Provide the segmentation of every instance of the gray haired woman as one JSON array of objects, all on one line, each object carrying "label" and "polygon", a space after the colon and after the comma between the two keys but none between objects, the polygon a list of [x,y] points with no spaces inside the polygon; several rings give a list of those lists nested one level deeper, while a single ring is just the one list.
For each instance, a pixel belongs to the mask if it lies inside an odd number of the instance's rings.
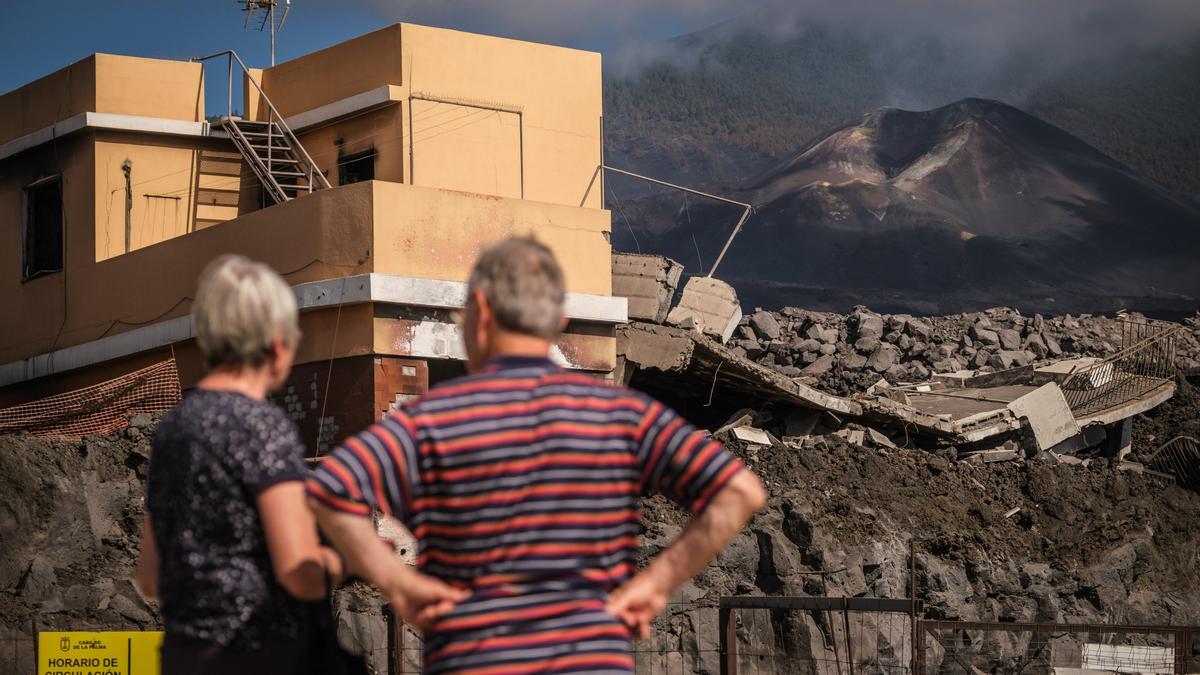
[{"label": "gray haired woman", "polygon": [[304,670],[306,609],[301,601],[325,597],[331,581],[343,575],[341,557],[319,543],[314,517],[306,504],[304,450],[293,422],[265,397],[284,383],[292,366],[299,335],[296,302],[289,286],[269,266],[228,254],[212,262],[202,273],[192,313],[198,347],[206,359],[208,373],[158,425],[152,446],[141,554],[136,579],[144,594],[159,597],[166,633],[162,650],[162,672],[166,675],[193,673],[298,673]]}]

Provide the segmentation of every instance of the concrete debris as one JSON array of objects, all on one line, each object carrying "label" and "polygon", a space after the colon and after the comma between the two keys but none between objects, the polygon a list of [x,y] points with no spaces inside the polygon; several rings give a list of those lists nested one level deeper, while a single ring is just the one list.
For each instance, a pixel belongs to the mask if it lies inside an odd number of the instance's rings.
[{"label": "concrete debris", "polygon": [[[922,382],[933,373],[950,373],[969,369],[988,372],[1032,365],[1049,366],[1048,359],[1110,356],[1122,348],[1123,324],[1117,318],[1097,316],[1075,317],[1027,317],[1012,309],[1002,308],[951,316],[914,318],[907,315],[881,315],[860,306],[847,315],[788,308],[773,313],[781,331],[778,338],[763,339],[749,327],[749,318],[741,320],[749,331],[735,344],[746,357],[770,368],[807,367],[806,354],[812,351],[811,338],[833,346],[833,364],[817,373],[817,386],[831,394],[857,395],[877,380],[879,372],[895,383]],[[1190,319],[1176,344],[1176,363],[1184,373],[1200,367],[1200,319]],[[895,351],[869,360],[882,345],[887,345]],[[1137,323],[1148,320],[1140,314],[1127,314],[1126,318]],[[894,355],[894,363],[878,370]]]},{"label": "concrete debris", "polygon": [[845,439],[852,445],[862,446],[865,439],[865,431],[861,429],[842,429],[834,434]]},{"label": "concrete debris", "polygon": [[752,444],[767,446],[775,444],[776,440],[768,433],[760,429],[749,426],[740,426],[731,430],[731,435],[741,441]]},{"label": "concrete debris", "polygon": [[1028,423],[1039,450],[1048,449],[1080,433],[1080,427],[1058,384],[1050,382],[1022,396],[1007,404],[1008,409]]},{"label": "concrete debris", "polygon": [[659,256],[614,252],[612,260],[612,295],[628,298],[628,315],[632,319],[662,323],[666,319],[684,267],[674,260]]},{"label": "concrete debris", "polygon": [[1019,458],[1020,454],[1018,450],[1012,449],[997,449],[993,450],[987,450],[960,455],[961,459],[970,463],[983,464],[987,463],[1011,461]]},{"label": "concrete debris", "polygon": [[765,311],[759,310],[752,315],[749,320],[749,324],[753,331],[759,338],[769,340],[777,340],[780,336],[781,329],[778,322],[773,314]]},{"label": "concrete debris", "polygon": [[896,444],[887,436],[878,430],[869,427],[865,429],[866,438],[872,443],[878,447],[889,448],[897,448]]},{"label": "concrete debris", "polygon": [[741,308],[734,289],[726,283],[712,277],[691,277],[685,286],[679,304],[667,314],[667,323],[676,326],[681,326],[685,324],[717,339],[722,344],[727,343],[743,317]]}]

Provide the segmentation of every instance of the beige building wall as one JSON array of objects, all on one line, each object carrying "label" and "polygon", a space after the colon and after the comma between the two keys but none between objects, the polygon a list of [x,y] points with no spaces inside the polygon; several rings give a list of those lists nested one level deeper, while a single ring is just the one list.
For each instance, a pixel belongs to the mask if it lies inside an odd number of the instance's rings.
[{"label": "beige building wall", "polygon": [[[592,176],[600,162],[600,128],[602,108],[601,56],[597,53],[408,24],[403,24],[403,50],[407,61],[408,91],[411,96],[467,103],[521,112],[525,199],[579,207]],[[494,182],[495,165],[486,161],[475,163],[464,161],[462,168],[476,184],[485,187]],[[583,206],[600,208],[600,195],[594,189]],[[423,148],[419,137],[413,145],[414,157],[434,148]],[[440,186],[424,182],[419,172],[413,172],[416,185]],[[475,131],[468,126],[454,133],[466,135]]]},{"label": "beige building wall", "polygon": [[[187,315],[199,271],[220,253],[236,252],[268,262],[293,284],[370,272],[463,281],[479,249],[504,235],[530,232],[549,245],[564,264],[569,291],[603,295],[611,294],[609,219],[594,189],[585,209],[578,205],[600,160],[600,60],[597,54],[409,25],[397,25],[262,72],[264,88],[288,116],[387,85],[400,88],[397,102],[300,132],[306,148],[337,186],[341,157],[371,150],[377,180],[319,192],[282,205],[256,211],[241,162],[226,141],[118,131],[81,131],[0,161],[0,221],[16,225],[0,229],[0,363],[7,363]],[[97,54],[0,98],[0,140],[10,140],[85,111],[192,121],[203,120],[203,72],[199,64]],[[21,283],[23,188],[36,179],[62,174],[64,199],[65,271]],[[323,311],[306,315],[301,361],[372,352],[375,339],[371,308],[343,311],[337,345],[332,344],[333,314]],[[130,252],[125,251],[125,180],[121,165],[131,162]]]},{"label": "beige building wall", "polygon": [[[399,99],[381,108],[330,122],[317,129],[299,129],[298,134],[309,153],[336,185],[339,157],[372,148],[377,152],[375,179],[575,206],[601,207],[600,192],[587,189],[601,158],[601,59],[596,53],[408,24],[398,24],[262,71],[263,89],[282,115],[291,117],[390,85],[398,89]],[[345,147],[334,147],[340,138]]]},{"label": "beige building wall", "polygon": [[192,230],[194,214],[197,160],[198,151],[184,142],[172,142],[168,139],[151,137],[138,139],[135,134],[104,135],[111,140],[97,140],[95,147],[96,194],[95,225],[95,262],[126,253],[126,183],[122,166],[127,160],[130,164],[130,250],[134,250],[185,234]]},{"label": "beige building wall", "polygon": [[[28,357],[56,348],[65,348],[189,313],[196,279],[203,266],[221,253],[234,252],[267,262],[293,284],[371,272],[461,281],[465,280],[479,248],[509,233],[532,233],[552,248],[563,263],[570,292],[610,295],[611,281],[607,212],[372,181],[327,190],[107,259],[95,261],[94,191],[76,191],[67,205],[67,271],[20,284],[20,246],[11,227],[0,231],[5,273],[0,276],[0,317],[22,317],[19,323],[6,322],[0,334],[0,364]],[[71,164],[63,168],[66,181],[92,185],[96,163],[83,138]],[[333,338],[320,329],[308,335],[300,358],[330,358]],[[11,214],[13,190],[4,190],[0,208]],[[360,344],[370,345],[371,327],[361,327]],[[338,356],[353,345],[338,338]],[[0,185],[20,184],[4,174],[0,174]]]},{"label": "beige building wall", "polygon": [[314,109],[387,84],[401,85],[404,62],[401,51],[401,24],[397,24],[288,61],[264,70],[261,83],[272,103],[286,116]]},{"label": "beige building wall", "polygon": [[101,54],[95,54],[96,97],[94,112],[141,116],[189,121],[204,121],[204,88],[202,63]]},{"label": "beige building wall", "polygon": [[203,72],[200,63],[100,54],[94,54],[53,73],[0,96],[0,144],[86,112],[106,113],[194,121],[204,120]]},{"label": "beige building wall", "polygon": [[0,309],[0,362],[11,360],[5,356],[20,354],[28,356],[48,350],[62,339],[63,316],[71,301],[69,292],[64,289],[66,275],[60,271],[22,282],[23,251],[22,234],[24,219],[24,188],[38,178],[61,175],[63,195],[64,269],[75,269],[92,265],[94,257],[94,197],[95,171],[91,141],[83,135],[76,135],[62,140],[57,148],[40,147],[0,163]]},{"label": "beige building wall", "polygon": [[92,55],[55,72],[0,96],[0,144],[30,133],[36,132],[57,122],[88,111],[95,111],[96,95],[96,55]]},{"label": "beige building wall", "polygon": [[510,235],[533,235],[553,250],[563,268],[569,292],[611,295],[611,247],[609,243],[610,219],[607,211],[512,199],[497,199],[479,195],[376,181],[373,185],[375,234],[374,270],[381,273],[460,281],[466,280],[479,251],[488,244]]}]

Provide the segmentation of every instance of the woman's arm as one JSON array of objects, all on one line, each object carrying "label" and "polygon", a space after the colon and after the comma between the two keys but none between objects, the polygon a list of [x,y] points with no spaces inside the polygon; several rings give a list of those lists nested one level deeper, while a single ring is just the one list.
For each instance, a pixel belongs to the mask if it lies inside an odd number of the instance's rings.
[{"label": "woman's arm", "polygon": [[344,573],[340,558],[334,551],[320,545],[314,516],[307,505],[304,484],[298,481],[285,481],[263,490],[256,498],[275,577],[293,597],[305,600],[315,600],[324,597],[327,591],[326,580],[327,572],[333,585],[339,584]]},{"label": "woman's arm", "polygon": [[159,555],[150,524],[150,513],[146,510],[143,520],[139,555],[136,566],[134,582],[136,588],[145,599],[154,600],[158,599],[158,583]]}]

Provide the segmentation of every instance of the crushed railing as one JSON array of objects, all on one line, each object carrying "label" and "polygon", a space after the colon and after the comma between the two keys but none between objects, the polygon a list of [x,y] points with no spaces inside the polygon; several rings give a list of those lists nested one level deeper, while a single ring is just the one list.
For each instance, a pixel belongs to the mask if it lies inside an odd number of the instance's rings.
[{"label": "crushed railing", "polygon": [[1190,436],[1178,436],[1142,457],[1142,462],[1148,470],[1168,475],[1173,479],[1176,485],[1200,493],[1200,441]]},{"label": "crushed railing", "polygon": [[1061,387],[1068,403],[1076,418],[1083,418],[1136,401],[1169,383],[1175,377],[1175,345],[1179,326],[1169,324],[1125,322],[1123,326],[1123,347],[1117,353],[1069,375]]}]

